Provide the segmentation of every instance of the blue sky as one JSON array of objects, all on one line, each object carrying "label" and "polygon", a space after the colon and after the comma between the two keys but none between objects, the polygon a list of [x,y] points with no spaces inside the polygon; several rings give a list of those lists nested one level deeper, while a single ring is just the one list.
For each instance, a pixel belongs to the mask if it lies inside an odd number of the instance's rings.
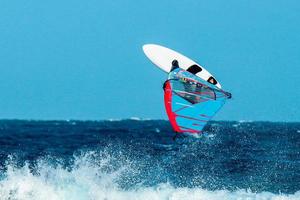
[{"label": "blue sky", "polygon": [[201,1],[197,0],[171,1],[156,0],[148,1],[132,1],[126,0],[104,1],[95,0],[83,1],[75,0],[69,1],[53,0],[49,1],[25,0],[1,0],[0,5],[0,88],[1,92],[0,105],[0,118],[39,119],[100,119],[136,117],[158,119],[166,119],[163,102],[162,84],[167,75],[152,65],[142,52],[142,45],[146,43],[157,43],[181,52],[197,61],[217,77],[224,89],[232,92],[234,98],[224,106],[215,119],[222,120],[257,120],[280,121],[300,121],[299,101],[300,97],[300,25],[300,1],[274,1],[269,0],[259,1]]}]

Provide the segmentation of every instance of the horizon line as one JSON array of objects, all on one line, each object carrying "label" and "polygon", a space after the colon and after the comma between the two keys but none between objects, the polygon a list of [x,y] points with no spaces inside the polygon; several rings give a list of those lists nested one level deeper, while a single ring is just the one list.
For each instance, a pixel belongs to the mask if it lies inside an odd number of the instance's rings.
[{"label": "horizon line", "polygon": [[[168,119],[156,118],[158,119],[150,118],[130,117],[128,118],[118,118],[98,119],[50,119],[24,118],[0,118],[0,121],[63,121],[68,122],[72,121],[72,122],[76,121],[89,122],[97,122],[106,121],[113,122],[130,120],[133,121],[169,121]],[[281,121],[261,120],[247,120],[241,119],[243,120],[210,120],[210,122],[229,122],[248,123],[256,123],[260,122],[269,123],[300,123],[300,121]]]}]

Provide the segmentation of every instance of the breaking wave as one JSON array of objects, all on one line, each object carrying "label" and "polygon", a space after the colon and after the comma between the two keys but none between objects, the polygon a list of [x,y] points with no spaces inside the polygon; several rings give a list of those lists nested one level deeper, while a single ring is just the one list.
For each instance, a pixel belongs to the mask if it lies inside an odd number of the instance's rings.
[{"label": "breaking wave", "polygon": [[3,173],[0,183],[0,200],[39,200],[43,199],[52,200],[125,200],[141,199],[162,200],[200,200],[209,199],[214,200],[225,199],[245,199],[249,200],[256,199],[264,199],[285,200],[300,199],[300,191],[293,194],[276,194],[269,192],[261,192],[257,193],[250,190],[238,189],[233,191],[225,190],[210,190],[197,187],[193,188],[183,187],[176,187],[167,182],[161,183],[151,186],[144,186],[142,182],[136,183],[133,187],[127,188],[126,185],[134,179],[140,172],[135,163],[122,154],[112,156],[107,152],[98,152],[90,151],[73,157],[72,165],[66,166],[63,160],[56,160],[50,157],[39,160],[33,164],[28,162],[22,163],[17,163],[11,155],[8,160]]},{"label": "breaking wave", "polygon": [[249,200],[256,199],[267,200],[300,199],[300,148],[300,133],[300,123],[240,122],[211,122],[199,138],[180,136],[174,141],[174,135],[168,122],[161,120],[132,120],[102,121],[42,121],[0,120],[0,200],[117,200],[121,199],[184,200],[245,199]]}]

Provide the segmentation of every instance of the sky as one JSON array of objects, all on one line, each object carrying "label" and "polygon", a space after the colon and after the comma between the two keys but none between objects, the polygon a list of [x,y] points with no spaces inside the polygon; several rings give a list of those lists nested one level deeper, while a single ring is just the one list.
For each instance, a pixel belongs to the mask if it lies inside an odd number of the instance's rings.
[{"label": "sky", "polygon": [[197,0],[168,1],[164,0],[140,1],[126,0],[71,0],[67,1],[61,0],[42,1],[34,0],[0,0],[0,119],[72,119],[87,120],[120,119],[135,117],[155,119],[167,119],[164,108],[162,84],[168,75],[156,67],[146,58],[142,50],[142,44],[153,43],[169,47],[195,60],[212,73],[222,85],[223,89],[233,93],[233,99],[227,102],[214,119],[219,120],[300,121],[300,24],[300,2],[295,0],[265,0],[261,1],[243,0],[209,0],[205,1]]}]

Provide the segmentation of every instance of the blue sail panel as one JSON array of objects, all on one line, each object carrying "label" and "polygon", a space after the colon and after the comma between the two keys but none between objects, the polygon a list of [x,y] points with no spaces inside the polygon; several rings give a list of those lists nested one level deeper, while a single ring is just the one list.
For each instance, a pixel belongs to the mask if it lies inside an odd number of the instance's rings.
[{"label": "blue sail panel", "polygon": [[181,69],[176,69],[169,74],[169,77],[166,83],[165,94],[165,105],[169,119],[173,128],[177,132],[186,133],[201,133],[206,124],[218,111],[224,104],[226,100],[232,96],[224,91],[186,71]]}]

